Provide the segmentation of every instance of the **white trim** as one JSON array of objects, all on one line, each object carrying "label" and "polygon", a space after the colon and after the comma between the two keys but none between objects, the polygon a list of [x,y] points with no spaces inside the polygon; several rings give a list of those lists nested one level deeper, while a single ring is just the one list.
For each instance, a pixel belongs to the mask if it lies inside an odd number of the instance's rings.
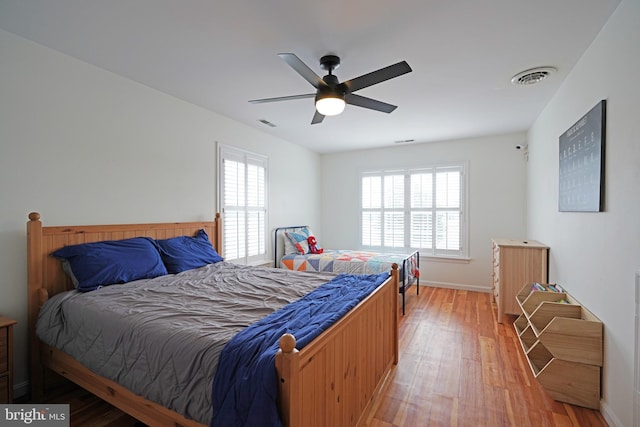
[{"label": "white trim", "polygon": [[476,285],[464,284],[447,282],[443,282],[427,281],[422,278],[420,280],[420,286],[426,286],[431,287],[452,289],[469,291],[485,293],[491,293],[493,288],[489,285],[480,284]]},{"label": "white trim", "polygon": [[420,259],[430,262],[456,263],[463,264],[468,264],[473,260],[469,257],[458,257],[436,256],[428,255],[424,256],[420,255]]},{"label": "white trim", "polygon": [[[470,262],[469,243],[469,161],[460,161],[399,168],[384,168],[360,169],[358,176],[358,210],[357,210],[358,237],[360,249],[385,252],[392,251],[404,252],[421,251],[421,256],[437,260],[459,260],[463,262]],[[411,247],[409,226],[410,222],[408,216],[412,213],[411,206],[406,206],[410,201],[410,178],[412,174],[426,171],[433,174],[433,186],[436,187],[436,174],[447,168],[454,168],[460,172],[460,205],[458,210],[460,214],[459,244],[461,249],[454,251],[434,248],[428,249]],[[403,175],[405,179],[405,204],[402,209],[405,214],[404,236],[405,246],[399,247],[367,245],[363,245],[363,213],[370,210],[362,207],[363,193],[363,178],[370,177],[382,177],[384,186],[384,177],[389,175]],[[398,209],[382,207],[378,209],[374,209],[371,211],[392,212]],[[435,240],[435,218],[434,216],[433,235]],[[384,216],[380,219],[384,221]]]},{"label": "white trim", "polygon": [[625,427],[615,414],[611,409],[604,399],[600,399],[600,411],[608,425],[611,427]]},{"label": "white trim", "polygon": [[[224,224],[225,205],[223,199],[223,188],[225,182],[224,173],[224,158],[233,160],[239,163],[259,165],[263,166],[265,171],[264,182],[264,234],[262,238],[264,242],[264,252],[253,256],[245,256],[244,259],[232,259],[229,261],[235,261],[239,263],[251,265],[257,263],[261,264],[267,261],[267,256],[269,249],[269,232],[268,228],[269,220],[269,160],[268,156],[252,152],[217,142],[217,172],[218,176],[217,199],[219,208],[223,216],[223,222]],[[223,235],[222,237],[224,243],[224,225],[221,231]],[[224,255],[225,246],[223,243],[223,257]],[[252,211],[246,207],[247,211]]]}]

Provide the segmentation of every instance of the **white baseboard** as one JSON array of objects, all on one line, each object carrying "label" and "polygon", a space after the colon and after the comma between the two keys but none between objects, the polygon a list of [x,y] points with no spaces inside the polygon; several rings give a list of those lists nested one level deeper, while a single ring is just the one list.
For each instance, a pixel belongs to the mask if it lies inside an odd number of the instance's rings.
[{"label": "white baseboard", "polygon": [[607,423],[608,423],[609,427],[624,427],[623,425],[613,412],[605,401],[601,399],[600,404],[600,411],[604,418]]},{"label": "white baseboard", "polygon": [[486,293],[490,293],[492,289],[490,285],[474,285],[445,282],[425,281],[424,279],[420,279],[420,285],[423,286],[436,287],[454,289]]},{"label": "white baseboard", "polygon": [[23,397],[28,396],[30,392],[30,385],[28,381],[24,381],[13,386],[13,394],[14,400]]}]

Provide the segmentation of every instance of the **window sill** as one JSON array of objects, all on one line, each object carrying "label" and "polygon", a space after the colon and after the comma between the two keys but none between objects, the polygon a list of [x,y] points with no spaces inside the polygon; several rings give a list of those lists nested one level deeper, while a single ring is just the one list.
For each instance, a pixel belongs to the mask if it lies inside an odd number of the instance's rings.
[{"label": "window sill", "polygon": [[428,256],[420,255],[421,260],[425,260],[431,262],[455,263],[462,264],[468,264],[471,262],[471,258],[467,257],[457,257],[435,256]]},{"label": "window sill", "polygon": [[259,267],[273,267],[274,265],[274,261],[272,260],[261,260],[257,261],[251,262],[247,264],[248,266]]},{"label": "window sill", "polygon": [[259,260],[246,263],[240,261],[236,259],[232,260],[227,261],[235,264],[246,266],[259,267],[273,267],[274,265],[274,261],[272,260]]},{"label": "window sill", "polygon": [[[392,248],[386,247],[382,248],[378,247],[366,247],[366,246],[359,249],[363,251],[368,251],[386,253],[397,253],[409,255],[416,251],[420,253],[420,259],[432,262],[458,263],[463,264],[468,264],[472,261],[470,257],[458,257],[443,255],[425,255],[418,249],[408,248]],[[397,249],[397,251],[392,250]]]}]

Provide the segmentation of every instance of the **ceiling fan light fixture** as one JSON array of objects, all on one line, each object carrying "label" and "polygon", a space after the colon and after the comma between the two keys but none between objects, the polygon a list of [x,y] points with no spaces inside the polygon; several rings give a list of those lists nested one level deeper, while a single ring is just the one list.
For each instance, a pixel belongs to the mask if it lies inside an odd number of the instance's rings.
[{"label": "ceiling fan light fixture", "polygon": [[333,116],[341,114],[344,111],[346,103],[345,103],[344,99],[331,97],[327,97],[316,100],[316,110],[321,114],[325,116]]},{"label": "ceiling fan light fixture", "polygon": [[326,116],[334,116],[342,113],[347,103],[356,106],[386,113],[392,113],[398,106],[355,94],[353,92],[388,80],[413,71],[405,60],[346,81],[340,82],[333,72],[338,66],[341,59],[335,55],[325,55],[320,60],[321,68],[327,70],[328,74],[321,78],[293,53],[282,53],[278,55],[295,71],[317,90],[315,94],[307,94],[270,98],[250,100],[253,104],[268,102],[303,99],[314,97],[316,110],[311,121],[312,125],[321,123]]},{"label": "ceiling fan light fixture", "polygon": [[321,114],[325,116],[333,116],[341,114],[344,110],[346,105],[344,98],[345,97],[338,94],[328,94],[330,95],[320,96],[316,97],[316,103],[315,101],[316,110]]}]

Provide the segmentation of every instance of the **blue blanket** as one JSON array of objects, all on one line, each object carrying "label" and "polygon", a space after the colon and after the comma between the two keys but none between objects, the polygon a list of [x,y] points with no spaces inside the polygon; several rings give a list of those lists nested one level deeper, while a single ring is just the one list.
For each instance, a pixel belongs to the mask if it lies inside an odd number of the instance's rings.
[{"label": "blue blanket", "polygon": [[377,288],[390,276],[387,272],[375,275],[350,275],[342,274],[298,300],[286,306],[239,332],[223,349],[213,383],[213,413],[210,426],[264,427],[281,425],[277,404],[278,392],[278,381],[275,366],[275,355],[279,348],[278,341],[283,334],[290,333],[296,337],[298,351],[335,322]]}]

